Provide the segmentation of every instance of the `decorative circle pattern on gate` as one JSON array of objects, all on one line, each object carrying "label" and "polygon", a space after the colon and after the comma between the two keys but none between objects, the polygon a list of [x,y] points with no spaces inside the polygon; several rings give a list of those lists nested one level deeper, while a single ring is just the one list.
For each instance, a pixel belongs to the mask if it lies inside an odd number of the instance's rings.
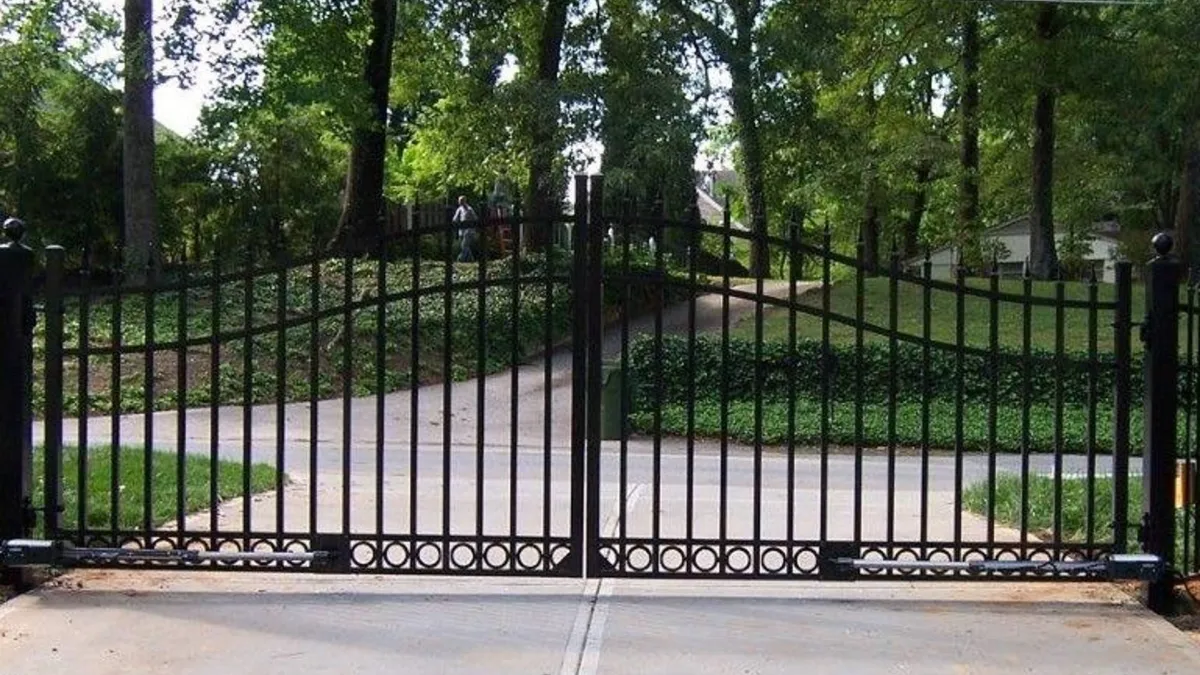
[{"label": "decorative circle pattern on gate", "polygon": [[[821,542],[758,542],[736,541],[699,543],[667,540],[602,540],[598,551],[606,575],[620,577],[665,576],[732,578],[827,578],[835,557],[840,559],[847,544],[837,543],[824,551]],[[867,562],[859,570],[862,579],[907,577],[940,578],[986,577],[990,578],[1089,577],[1093,573],[1044,570],[1004,571],[973,574],[958,570],[894,567],[886,569],[869,567],[869,561],[928,563],[986,561],[1082,562],[1101,560],[1111,551],[1107,546],[1088,547],[1070,545],[1038,544],[964,544],[960,547],[918,544],[865,543],[855,548],[852,557]]]},{"label": "decorative circle pattern on gate", "polygon": [[[367,571],[377,573],[451,573],[539,575],[571,575],[570,540],[563,538],[471,538],[459,536],[446,539],[429,537],[385,537],[381,539],[350,538],[348,543],[346,560],[333,563],[330,571]],[[107,549],[215,552],[309,553],[314,552],[314,541],[309,535],[293,534],[282,537],[267,534],[213,537],[205,534],[165,532],[149,534],[88,535],[80,541],[81,547]],[[258,561],[250,560],[226,561],[183,562],[190,567],[247,568],[275,570],[308,568],[308,562],[281,560]],[[181,564],[179,560],[153,561],[90,560],[83,566],[159,566]]]}]

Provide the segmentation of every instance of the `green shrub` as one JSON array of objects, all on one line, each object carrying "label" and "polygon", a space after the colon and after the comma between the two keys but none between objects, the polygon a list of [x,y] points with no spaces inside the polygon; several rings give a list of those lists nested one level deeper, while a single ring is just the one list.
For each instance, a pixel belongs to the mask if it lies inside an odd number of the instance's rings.
[{"label": "green shrub", "polygon": [[[794,353],[786,343],[729,339],[727,363],[723,359],[722,338],[718,335],[697,335],[694,353],[689,357],[688,338],[680,335],[663,335],[661,352],[656,351],[653,336],[639,335],[631,343],[628,370],[635,410],[652,402],[659,386],[664,402],[680,402],[693,395],[705,400],[727,399],[740,401],[751,400],[760,395],[770,401],[786,401],[792,386],[799,397],[821,398],[826,376],[831,399],[854,400],[859,388],[865,401],[884,402],[894,392],[899,401],[918,401],[924,398],[927,386],[930,399],[955,400],[959,388],[958,353],[933,346],[928,349],[928,370],[925,366],[925,347],[910,342],[898,343],[893,361],[888,344],[867,343],[859,353],[853,345],[831,344],[823,360],[821,341],[799,339]],[[1054,354],[1042,351],[1031,352],[1026,380],[1022,352],[1003,348],[993,357],[977,351],[962,353],[962,391],[965,402],[987,403],[994,383],[998,403],[1005,405],[1052,405],[1060,392],[1065,405],[1086,406],[1093,382],[1096,401],[1112,401],[1116,372],[1113,356],[1104,353],[1091,362],[1086,355],[1066,354],[1057,363]],[[1131,400],[1141,400],[1142,385],[1140,355],[1130,365]],[[1180,377],[1180,401],[1188,402],[1187,377]],[[1029,387],[1027,400],[1023,389]]]},{"label": "green shrub", "polygon": [[[898,447],[914,448],[922,446],[922,407],[920,403],[902,402],[895,407],[895,437],[889,436],[889,408],[881,404],[863,404],[861,436],[857,433],[855,405],[842,401],[830,404],[827,441],[833,446],[853,446],[856,442],[867,448],[886,447],[894,440]],[[770,401],[763,404],[761,434],[756,430],[754,402],[738,400],[729,403],[726,424],[729,440],[752,445],[758,439],[767,446],[787,444],[790,423],[787,402]],[[1112,451],[1112,407],[1097,411],[1095,423],[1095,446],[1089,445],[1087,409],[1076,406],[1064,408],[1062,419],[1062,449],[1064,453],[1084,453],[1092,446],[1097,454],[1106,454]],[[951,450],[956,447],[957,407],[949,400],[930,401],[928,444],[932,449]],[[803,446],[817,446],[822,440],[822,406],[820,400],[804,398],[796,401],[793,440]],[[1020,452],[1024,449],[1022,407],[997,407],[995,445],[996,452]],[[966,452],[986,451],[990,448],[987,406],[974,402],[964,405],[962,444]],[[1055,410],[1049,407],[1038,406],[1029,408],[1029,452],[1042,453],[1055,451]],[[697,436],[719,438],[722,432],[721,403],[703,399],[695,404],[693,431]],[[685,436],[689,431],[686,404],[672,403],[661,407],[660,429],[663,434]],[[641,433],[655,433],[654,409],[641,408],[632,413],[629,419],[632,430]],[[1135,455],[1142,445],[1142,415],[1139,407],[1130,411],[1130,448]],[[1184,421],[1179,422],[1182,439]]]}]

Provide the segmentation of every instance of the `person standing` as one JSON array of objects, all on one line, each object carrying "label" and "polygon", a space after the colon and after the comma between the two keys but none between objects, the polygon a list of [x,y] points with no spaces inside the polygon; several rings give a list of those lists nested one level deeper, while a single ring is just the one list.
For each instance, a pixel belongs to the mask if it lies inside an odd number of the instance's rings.
[{"label": "person standing", "polygon": [[476,258],[476,248],[479,236],[478,229],[476,223],[478,219],[477,215],[464,196],[458,196],[458,206],[451,221],[459,225],[460,253],[457,259],[460,262],[474,262]]}]

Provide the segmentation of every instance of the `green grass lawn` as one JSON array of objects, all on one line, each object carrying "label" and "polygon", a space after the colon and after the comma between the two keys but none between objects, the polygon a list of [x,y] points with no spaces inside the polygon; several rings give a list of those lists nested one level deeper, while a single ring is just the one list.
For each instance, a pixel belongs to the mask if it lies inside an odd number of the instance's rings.
[{"label": "green grass lawn", "polygon": [[[916,337],[923,336],[924,289],[916,283],[900,281],[897,288],[897,325],[900,332]],[[933,339],[951,344],[955,343],[957,326],[956,295],[953,291],[934,289],[931,293],[931,335]],[[989,346],[991,326],[989,299],[967,295],[964,301],[964,336],[966,344],[981,347]],[[883,328],[889,327],[891,303],[889,279],[872,277],[864,283],[863,316],[867,322]],[[1023,346],[1024,303],[1003,301],[998,306],[998,337],[1001,345],[1019,349]],[[1053,306],[1030,305],[1030,346],[1053,351],[1056,343],[1057,312]],[[1086,309],[1068,308],[1063,311],[1063,342],[1067,351],[1087,351],[1089,313]],[[831,314],[848,319],[856,318],[856,283],[851,280],[834,283],[830,295]],[[764,339],[786,342],[789,328],[789,311],[771,307],[764,312]],[[1112,311],[1096,312],[1098,352],[1111,352],[1113,347]],[[822,339],[822,317],[797,313],[797,337]],[[855,341],[855,328],[831,320],[830,340],[850,344]],[[1088,287],[1080,282],[1064,283],[1064,296],[1071,300],[1088,300]],[[1144,286],[1135,285],[1132,294],[1132,316],[1138,322],[1144,314]],[[731,330],[737,336],[754,339],[756,326],[753,312]],[[1055,283],[1035,282],[1032,293],[1034,297],[1055,298]],[[818,290],[802,295],[801,304],[819,310],[822,306],[822,293]],[[1023,282],[1019,280],[1001,280],[1001,293],[1023,295]],[[1114,300],[1114,285],[1098,284],[1097,297],[1102,303]],[[990,282],[985,279],[969,279],[968,286],[987,289]],[[868,331],[863,336],[868,341],[887,340],[885,336]],[[1133,344],[1135,354],[1142,349],[1135,332]],[[1181,346],[1186,336],[1186,322],[1181,321]]]},{"label": "green grass lawn", "polygon": [[[69,447],[63,450],[63,511],[60,522],[65,529],[76,529],[79,521],[78,511],[81,494],[87,497],[86,527],[90,529],[112,529],[112,486],[114,453],[110,447],[90,448],[86,456],[87,469],[82,492],[79,472],[81,459],[78,448]],[[117,529],[140,530],[144,525],[145,501],[146,454],[142,449],[124,448],[115,455],[119,461]],[[179,458],[176,453],[157,451],[152,453],[150,520],[153,528],[175,519],[179,493],[177,475]],[[185,515],[210,508],[210,459],[201,455],[185,455],[183,501]],[[217,468],[217,500],[221,502],[241,495],[243,490],[243,466],[240,462],[220,461]],[[272,466],[253,463],[249,474],[251,495],[275,489],[277,472]],[[37,447],[34,454],[34,505],[44,504],[44,453]]]},{"label": "green grass lawn", "polygon": [[[1067,478],[1062,481],[1062,537],[1065,542],[1086,542],[1088,533],[1088,482],[1082,478]],[[1028,529],[1030,533],[1046,540],[1052,540],[1055,508],[1055,480],[1049,476],[1036,475],[1029,478],[1029,510]],[[996,522],[1018,530],[1021,522],[1021,476],[1007,472],[996,477]],[[1113,479],[1098,476],[1094,481],[1093,540],[1098,542],[1111,541],[1111,525],[1113,518],[1112,499]],[[964,492],[963,503],[968,511],[986,517],[988,510],[988,483],[984,481],[969,486]],[[1141,481],[1135,478],[1129,481],[1128,522],[1133,525],[1141,521],[1143,491]],[[1189,554],[1185,559],[1182,533],[1192,517],[1181,508],[1177,513],[1176,530],[1176,565],[1182,565],[1186,561],[1193,567],[1196,563]],[[1141,550],[1132,529],[1129,534],[1130,550]],[[1197,531],[1196,523],[1189,523],[1193,537]]]}]

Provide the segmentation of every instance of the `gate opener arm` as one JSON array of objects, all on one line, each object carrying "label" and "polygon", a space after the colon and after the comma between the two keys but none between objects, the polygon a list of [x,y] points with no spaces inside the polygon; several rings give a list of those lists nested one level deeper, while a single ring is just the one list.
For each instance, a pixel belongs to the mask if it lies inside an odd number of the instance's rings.
[{"label": "gate opener arm", "polygon": [[344,554],[338,547],[308,551],[214,551],[179,549],[78,548],[67,542],[29,539],[0,540],[0,568],[44,566],[68,566],[80,563],[147,562],[182,563],[221,562],[282,563],[308,563],[316,570],[327,570],[346,564],[341,558]]},{"label": "gate opener arm", "polygon": [[1091,561],[1039,561],[1007,560],[937,561],[889,561],[847,558],[836,558],[836,566],[852,570],[866,569],[871,570],[926,570],[938,572],[962,571],[969,574],[1033,572],[1054,573],[1085,573],[1102,574],[1111,580],[1126,579],[1153,581],[1161,579],[1165,572],[1165,565],[1158,556],[1146,554],[1115,554],[1103,560]]}]

